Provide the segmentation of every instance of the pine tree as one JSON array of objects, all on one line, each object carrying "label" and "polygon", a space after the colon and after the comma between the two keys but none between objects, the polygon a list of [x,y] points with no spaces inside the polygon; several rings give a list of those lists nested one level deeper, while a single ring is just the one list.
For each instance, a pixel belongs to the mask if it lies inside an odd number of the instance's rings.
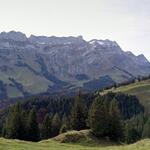
[{"label": "pine tree", "polygon": [[24,126],[22,121],[21,112],[21,107],[20,103],[15,104],[17,105],[12,106],[12,108],[10,110],[4,126],[3,133],[3,134],[6,138],[21,139],[22,139],[23,135]]},{"label": "pine tree", "polygon": [[65,113],[62,118],[62,126],[65,126],[66,130],[69,130],[70,128],[70,124],[69,119],[66,115]]},{"label": "pine tree", "polygon": [[52,135],[53,137],[58,135],[61,127],[61,121],[59,116],[57,112],[53,117],[51,126],[52,130]]},{"label": "pine tree", "polygon": [[38,141],[39,139],[39,130],[36,114],[36,109],[34,108],[30,111],[29,115],[28,124],[27,123],[28,135],[28,140],[31,141]]},{"label": "pine tree", "polygon": [[71,116],[71,123],[72,129],[77,130],[85,129],[86,128],[87,112],[86,108],[83,102],[83,100],[81,94],[79,94],[75,99],[75,101],[72,109]]},{"label": "pine tree", "polygon": [[28,115],[27,111],[23,110],[21,110],[20,117],[21,117],[20,121],[21,119],[20,125],[21,123],[20,137],[21,140],[27,140],[27,121]]},{"label": "pine tree", "polygon": [[142,137],[143,130],[144,128],[145,121],[145,117],[142,112],[141,114],[137,116],[137,130],[140,136],[141,139]]},{"label": "pine tree", "polygon": [[108,136],[109,130],[109,112],[108,112],[104,103],[100,96],[93,102],[93,103],[90,110],[89,115],[89,124],[92,131],[94,135],[98,136],[96,137],[101,137]]},{"label": "pine tree", "polygon": [[126,122],[126,128],[125,132],[126,142],[128,143],[132,143],[137,141],[141,139],[142,137],[143,130],[145,122],[145,118],[146,119],[144,115],[142,114],[137,115],[139,116],[135,116],[131,118],[131,119]]},{"label": "pine tree", "polygon": [[110,120],[109,127],[109,137],[113,140],[118,140],[122,138],[123,136],[123,129],[121,121],[120,111],[119,111],[117,102],[114,98],[110,104],[110,108],[109,113],[110,117],[109,122]]},{"label": "pine tree", "polygon": [[127,124],[126,122],[125,131],[125,142],[128,144],[136,142],[139,138],[139,133],[137,131],[129,121]]},{"label": "pine tree", "polygon": [[144,127],[142,135],[143,138],[150,138],[150,116],[149,118],[145,124]]},{"label": "pine tree", "polygon": [[46,114],[42,125],[42,132],[41,130],[42,134],[42,138],[44,139],[47,139],[51,137],[52,133],[51,132],[51,119],[48,114]]}]

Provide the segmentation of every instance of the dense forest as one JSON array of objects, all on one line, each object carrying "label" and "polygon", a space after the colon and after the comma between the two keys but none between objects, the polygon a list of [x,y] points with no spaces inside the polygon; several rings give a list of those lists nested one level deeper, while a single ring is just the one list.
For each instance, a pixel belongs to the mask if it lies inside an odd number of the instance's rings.
[{"label": "dense forest", "polygon": [[47,139],[56,136],[69,130],[74,130],[91,129],[92,133],[96,136],[101,138],[105,138],[116,141],[123,141],[128,143],[132,143],[144,137],[149,137],[148,132],[147,132],[150,128],[149,118],[144,113],[144,108],[139,102],[136,96],[127,95],[122,93],[108,93],[105,95],[101,95],[97,93],[85,94],[78,92],[77,96],[71,97],[56,97],[44,96],[32,97],[27,100],[22,102],[18,102],[14,105],[10,106],[1,116],[1,120],[3,120],[1,123],[1,136],[7,138],[11,138],[24,140],[31,141],[38,141],[42,139]]}]

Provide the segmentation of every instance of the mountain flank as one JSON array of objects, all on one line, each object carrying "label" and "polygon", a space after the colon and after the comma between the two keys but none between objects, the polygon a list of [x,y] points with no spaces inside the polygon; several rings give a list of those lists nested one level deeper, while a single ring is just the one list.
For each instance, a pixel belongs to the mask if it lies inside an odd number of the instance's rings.
[{"label": "mountain flank", "polygon": [[0,99],[4,99],[22,97],[43,93],[58,93],[56,92],[72,93],[78,89],[82,89],[84,91],[94,91],[100,89],[119,83],[131,80],[139,76],[145,76],[150,74],[150,62],[146,59],[144,55],[136,56],[130,52],[126,52],[122,50],[120,46],[114,41],[106,40],[100,40],[94,39],[90,41],[85,41],[82,36],[74,37],[60,37],[50,36],[52,37],[30,35],[29,39],[24,33],[12,31],[10,32],[4,32],[0,33]]}]

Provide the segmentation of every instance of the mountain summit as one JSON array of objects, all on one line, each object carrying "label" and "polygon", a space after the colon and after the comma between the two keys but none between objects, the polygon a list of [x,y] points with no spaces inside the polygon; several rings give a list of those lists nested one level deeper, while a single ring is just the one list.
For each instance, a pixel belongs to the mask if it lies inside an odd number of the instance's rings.
[{"label": "mountain summit", "polygon": [[27,39],[26,35],[20,32],[11,31],[9,32],[4,32],[0,33],[0,39],[4,39],[18,41],[26,41]]},{"label": "mountain summit", "polygon": [[37,36],[31,35],[28,39],[23,33],[19,32],[12,31],[7,33],[3,31],[0,35],[0,99],[19,97],[48,92],[49,93],[59,92],[66,91],[73,91],[79,88],[87,91],[91,91],[105,87],[114,84],[114,82],[118,82],[118,83],[132,79],[138,76],[144,76],[150,74],[150,64],[148,60],[142,55],[136,56],[130,52],[124,52],[121,48],[115,41],[105,40],[100,40],[94,39],[90,41],[85,41],[82,36],[74,37],[55,37]]}]

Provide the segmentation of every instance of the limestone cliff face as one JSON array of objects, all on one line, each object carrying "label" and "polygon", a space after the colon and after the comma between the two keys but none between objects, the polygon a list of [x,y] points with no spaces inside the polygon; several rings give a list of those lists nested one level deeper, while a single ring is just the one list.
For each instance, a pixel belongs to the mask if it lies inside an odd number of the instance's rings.
[{"label": "limestone cliff face", "polygon": [[7,33],[3,31],[0,35],[0,82],[1,80],[0,89],[0,98],[14,97],[18,97],[46,92],[58,92],[67,90],[67,91],[75,89],[79,87],[86,89],[90,90],[94,90],[100,88],[113,84],[115,80],[115,82],[121,82],[135,77],[139,75],[146,75],[150,74],[150,64],[148,60],[142,55],[136,56],[130,52],[124,52],[120,47],[115,41],[105,40],[98,40],[94,39],[90,41],[85,41],[82,36],[76,37],[55,37],[37,36],[31,35],[28,39],[23,33],[19,32],[12,31]]}]

